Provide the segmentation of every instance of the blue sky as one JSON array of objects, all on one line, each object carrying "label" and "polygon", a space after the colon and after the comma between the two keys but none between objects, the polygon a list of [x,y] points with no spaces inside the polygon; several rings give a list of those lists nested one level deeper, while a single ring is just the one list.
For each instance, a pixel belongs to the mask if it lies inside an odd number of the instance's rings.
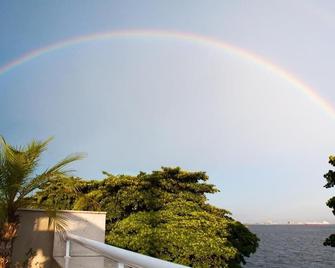
[{"label": "blue sky", "polygon": [[[43,161],[43,167],[72,152],[87,152],[87,158],[75,166],[78,175],[87,178],[102,178],[101,171],[136,174],[139,170],[150,171],[161,166],[180,166],[185,169],[206,171],[211,180],[222,192],[209,197],[211,203],[231,210],[235,217],[245,222],[286,221],[334,221],[334,216],[324,203],[335,191],[324,189],[323,175],[330,167],[327,162],[329,154],[334,153],[335,119],[292,84],[264,67],[220,49],[184,40],[143,36],[114,39],[85,43],[52,52],[25,63],[0,76],[0,132],[12,144],[24,144],[33,138],[42,139],[51,136],[55,137]],[[333,87],[334,52],[335,3],[329,1],[200,1],[0,1],[0,67],[35,49],[78,36],[123,29],[150,29],[189,32],[218,39],[261,56],[291,73],[310,86],[331,104],[335,106],[335,95]]]}]

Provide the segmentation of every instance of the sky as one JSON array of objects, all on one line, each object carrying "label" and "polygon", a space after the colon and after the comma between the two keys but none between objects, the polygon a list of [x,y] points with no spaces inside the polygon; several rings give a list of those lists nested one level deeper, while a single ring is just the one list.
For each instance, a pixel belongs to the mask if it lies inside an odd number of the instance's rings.
[{"label": "sky", "polygon": [[[323,176],[331,167],[328,163],[328,156],[335,153],[335,92],[333,86],[334,56],[335,3],[331,1],[179,1],[12,1],[0,0],[0,113],[0,132],[10,144],[23,145],[33,139],[54,138],[42,160],[42,169],[71,153],[84,152],[88,157],[74,165],[75,175],[90,179],[101,179],[103,170],[117,174],[136,174],[140,171],[150,172],[164,166],[179,166],[186,170],[208,172],[209,182],[216,185],[221,192],[207,197],[210,203],[231,211],[234,217],[243,222],[327,221],[335,223],[335,218],[325,203],[334,193],[334,189],[325,189]],[[70,44],[65,40],[81,40],[79,36],[90,36],[124,30],[127,34],[111,38],[95,38]],[[44,49],[40,55],[18,64],[23,57],[55,44],[64,44],[53,50]],[[305,89],[270,67],[274,66],[305,85]],[[328,109],[306,93],[307,88],[329,105]],[[178,36],[170,34],[148,34],[148,31],[165,32],[179,32]],[[209,39],[229,44],[229,48],[215,45]],[[5,72],[4,66],[13,66]]]}]

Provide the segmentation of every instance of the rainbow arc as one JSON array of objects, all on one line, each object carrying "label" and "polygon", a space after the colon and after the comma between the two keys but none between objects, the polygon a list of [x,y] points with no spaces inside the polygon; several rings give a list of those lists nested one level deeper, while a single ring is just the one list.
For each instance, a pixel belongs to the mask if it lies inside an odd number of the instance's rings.
[{"label": "rainbow arc", "polygon": [[0,76],[10,71],[23,64],[49,53],[77,45],[82,43],[114,39],[115,38],[127,37],[156,38],[169,38],[187,41],[221,49],[226,52],[263,67],[269,71],[287,81],[295,87],[300,90],[316,104],[319,106],[330,115],[335,118],[335,110],[332,105],[320,96],[317,91],[299,79],[294,75],[279,66],[272,63],[266,59],[254,53],[217,39],[210,37],[192,33],[186,32],[159,30],[118,30],[114,31],[98,33],[80,36],[61,41],[42,48],[31,51],[12,61],[0,67]]}]

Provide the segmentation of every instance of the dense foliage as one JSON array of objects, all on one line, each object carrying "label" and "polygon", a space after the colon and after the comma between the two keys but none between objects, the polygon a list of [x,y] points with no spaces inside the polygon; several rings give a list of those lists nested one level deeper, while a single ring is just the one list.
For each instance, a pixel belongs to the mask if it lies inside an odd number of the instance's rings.
[{"label": "dense foliage", "polygon": [[[323,187],[330,188],[335,186],[335,171],[331,170],[329,170],[324,176],[324,177],[327,181],[326,185]],[[324,245],[327,246],[335,247],[335,234],[332,234],[325,240]],[[334,215],[335,215],[335,196],[334,196],[328,200],[326,204],[327,204],[327,206],[331,208]],[[333,166],[335,166],[335,156],[330,156],[329,159],[329,163]]]},{"label": "dense foliage", "polygon": [[[137,176],[123,175],[117,176],[104,172],[107,178],[100,181],[85,181],[74,178],[66,178],[61,182],[51,180],[42,187],[42,191],[36,193],[35,198],[36,206],[56,204],[59,209],[103,210],[107,212],[106,242],[110,244],[166,260],[196,267],[240,267],[240,263],[244,263],[244,258],[255,252],[258,245],[258,238],[248,230],[245,226],[231,218],[228,211],[209,205],[205,194],[214,193],[218,191],[213,185],[206,183],[209,177],[203,172],[190,172],[184,171],[179,168],[164,168],[149,174],[141,172]],[[78,195],[64,191],[67,185],[74,185],[81,190],[82,194]]]}]

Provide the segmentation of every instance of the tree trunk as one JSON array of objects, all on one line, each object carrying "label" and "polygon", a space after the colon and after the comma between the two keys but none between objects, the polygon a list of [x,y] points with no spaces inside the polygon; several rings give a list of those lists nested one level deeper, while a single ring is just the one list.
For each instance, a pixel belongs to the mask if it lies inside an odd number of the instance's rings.
[{"label": "tree trunk", "polygon": [[2,227],[0,231],[0,268],[9,268],[11,264],[11,260],[13,251],[13,246],[14,240],[16,236],[18,227],[18,223],[13,222],[15,223],[5,223],[0,227]]}]

